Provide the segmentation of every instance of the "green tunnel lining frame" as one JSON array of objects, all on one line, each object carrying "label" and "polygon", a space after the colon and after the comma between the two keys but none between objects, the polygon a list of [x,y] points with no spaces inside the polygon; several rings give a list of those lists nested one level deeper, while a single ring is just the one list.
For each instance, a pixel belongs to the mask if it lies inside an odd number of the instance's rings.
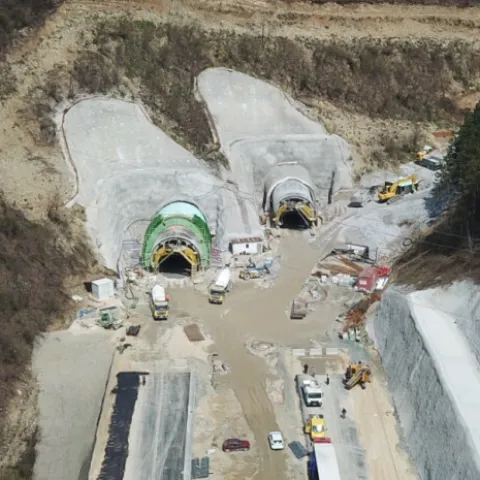
[{"label": "green tunnel lining frame", "polygon": [[207,268],[210,264],[212,250],[210,229],[203,219],[197,215],[189,218],[178,215],[165,218],[163,215],[156,215],[150,223],[146,231],[144,239],[141,257],[141,263],[142,267],[147,269],[153,267],[153,258],[155,243],[159,235],[167,228],[174,226],[183,226],[191,230],[197,238],[198,242],[201,266]]}]

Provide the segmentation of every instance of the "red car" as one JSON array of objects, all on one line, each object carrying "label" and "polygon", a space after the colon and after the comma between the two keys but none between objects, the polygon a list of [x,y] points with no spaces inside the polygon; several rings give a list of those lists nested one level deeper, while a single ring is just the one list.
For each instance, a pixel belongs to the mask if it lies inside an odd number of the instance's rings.
[{"label": "red car", "polygon": [[223,444],[222,449],[224,452],[239,451],[249,451],[250,447],[250,445],[249,441],[245,440],[237,439],[226,439]]}]

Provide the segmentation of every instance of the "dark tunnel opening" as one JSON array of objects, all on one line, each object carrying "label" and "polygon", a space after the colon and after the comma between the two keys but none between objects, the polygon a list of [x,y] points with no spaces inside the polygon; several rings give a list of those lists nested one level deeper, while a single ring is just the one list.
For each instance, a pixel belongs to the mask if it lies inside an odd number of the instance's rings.
[{"label": "dark tunnel opening", "polygon": [[281,217],[281,228],[296,230],[305,229],[309,228],[309,224],[301,214],[297,211],[286,211]]},{"label": "dark tunnel opening", "polygon": [[182,254],[178,253],[173,253],[168,257],[164,261],[160,263],[159,268],[159,272],[167,274],[174,275],[190,276],[192,271],[192,265]]}]

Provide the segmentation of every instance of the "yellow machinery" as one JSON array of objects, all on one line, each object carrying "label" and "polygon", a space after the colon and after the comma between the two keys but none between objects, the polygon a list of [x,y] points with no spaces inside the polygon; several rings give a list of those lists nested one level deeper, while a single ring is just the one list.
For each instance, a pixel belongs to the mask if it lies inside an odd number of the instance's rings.
[{"label": "yellow machinery", "polygon": [[430,146],[425,146],[423,149],[416,154],[416,162],[420,162],[426,155],[432,152],[433,148]]},{"label": "yellow machinery", "polygon": [[412,175],[400,179],[393,183],[391,182],[386,182],[378,191],[378,198],[381,203],[390,201],[395,198],[400,198],[400,196],[409,193],[414,193],[418,188],[418,181],[416,175]]},{"label": "yellow machinery", "polygon": [[295,202],[283,202],[275,213],[274,222],[276,226],[282,226],[282,217],[288,212],[292,211],[296,211],[309,227],[316,223],[316,213],[314,209],[311,205],[305,203]]},{"label": "yellow machinery", "polygon": [[371,371],[370,367],[360,362],[356,364],[350,364],[347,368],[345,376],[345,387],[348,391],[358,384],[363,388],[365,388],[365,383],[371,382]]},{"label": "yellow machinery", "polygon": [[193,267],[199,265],[199,256],[197,252],[190,248],[186,246],[180,249],[178,248],[175,249],[167,247],[162,247],[157,250],[153,256],[153,264],[157,267],[172,254],[179,254],[183,256]]},{"label": "yellow machinery", "polygon": [[326,429],[324,417],[321,413],[317,415],[311,415],[305,425],[304,430],[305,434],[309,435],[313,443],[318,443],[322,439],[326,439]]}]

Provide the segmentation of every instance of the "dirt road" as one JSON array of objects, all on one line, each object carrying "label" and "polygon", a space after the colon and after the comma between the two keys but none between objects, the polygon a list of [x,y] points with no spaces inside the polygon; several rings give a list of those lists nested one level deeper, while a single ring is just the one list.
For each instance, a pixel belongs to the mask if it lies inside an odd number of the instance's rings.
[{"label": "dirt road", "polygon": [[355,387],[351,393],[355,407],[355,415],[361,442],[366,446],[366,459],[370,480],[381,480],[385,479],[398,480],[413,480],[417,478],[416,474],[412,472],[410,461],[406,455],[398,452],[397,445],[398,439],[396,419],[388,397],[388,392],[386,386],[382,384],[383,380],[378,369],[374,369],[375,380],[364,390]]},{"label": "dirt road", "polygon": [[[245,344],[254,339],[286,345],[305,345],[319,329],[318,317],[314,320],[303,323],[301,328],[289,319],[287,313],[292,299],[300,290],[312,267],[320,256],[331,248],[329,242],[336,230],[336,225],[325,228],[321,249],[308,243],[298,235],[292,235],[285,239],[282,245],[282,265],[279,277],[272,288],[260,293],[247,284],[238,284],[221,307],[208,305],[205,296],[189,290],[180,290],[182,308],[197,315],[215,341],[214,351],[231,367],[228,383],[233,388],[241,405],[248,424],[254,434],[260,459],[259,470],[254,478],[260,480],[271,478],[287,480],[285,460],[285,453],[271,451],[268,445],[267,436],[270,431],[279,429],[274,414],[274,410],[265,388],[269,372],[264,361],[249,353]],[[326,314],[325,318],[328,325],[333,319]],[[178,294],[172,292],[173,298]]]}]

